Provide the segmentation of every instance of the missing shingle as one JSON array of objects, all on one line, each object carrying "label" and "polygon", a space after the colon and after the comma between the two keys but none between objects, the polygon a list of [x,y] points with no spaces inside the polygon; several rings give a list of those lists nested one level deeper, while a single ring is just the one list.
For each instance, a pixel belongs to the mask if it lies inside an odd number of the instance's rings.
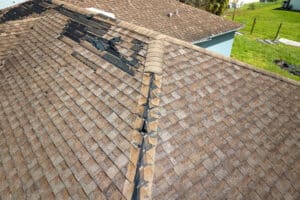
[{"label": "missing shingle", "polygon": [[62,14],[68,17],[73,21],[77,23],[79,23],[88,27],[89,31],[96,33],[98,34],[96,35],[102,36],[105,34],[108,29],[110,29],[111,25],[111,24],[101,21],[95,19],[90,15],[85,15],[78,13],[72,11],[65,8],[61,6],[57,7],[54,9],[58,11]]},{"label": "missing shingle", "polygon": [[133,76],[134,76],[134,72],[131,68],[131,67],[126,64],[123,59],[115,56],[109,53],[108,53],[103,56],[104,59],[120,69],[125,72]]},{"label": "missing shingle", "polygon": [[[96,48],[98,50],[102,52],[108,52],[103,54],[102,58],[120,69],[125,72],[133,76],[134,76],[134,68],[138,68],[139,62],[137,58],[139,53],[144,47],[144,43],[136,39],[132,40],[132,46],[131,50],[133,51],[132,55],[126,58],[125,55],[121,54],[118,49],[117,45],[123,42],[121,37],[115,37],[109,40],[100,36],[103,35],[107,32],[109,27],[106,25],[101,24],[100,26],[96,26],[95,22],[93,20],[88,20],[85,16],[78,14],[73,13],[69,11],[64,11],[68,15],[73,17],[69,22],[65,28],[62,34],[63,35],[78,43],[86,41]],[[86,22],[86,20],[91,21],[89,26],[83,23],[83,21]],[[78,20],[80,21],[73,21]]]},{"label": "missing shingle", "polygon": [[135,39],[131,42],[133,43],[133,47],[131,47],[131,51],[132,50],[136,53],[137,53],[141,50],[143,49],[144,45],[144,43],[142,41]]},{"label": "missing shingle", "polygon": [[63,34],[64,35],[77,42],[81,42],[79,41],[84,38],[87,35],[86,28],[84,25],[71,21],[70,21],[68,25],[66,27]]},{"label": "missing shingle", "polygon": [[39,4],[43,1],[39,0],[35,0],[33,1],[26,2],[16,7],[11,9],[3,15],[0,19],[0,23],[4,23],[8,21],[12,21],[21,19],[29,16],[35,14],[40,14],[46,11],[48,9],[44,7]]}]

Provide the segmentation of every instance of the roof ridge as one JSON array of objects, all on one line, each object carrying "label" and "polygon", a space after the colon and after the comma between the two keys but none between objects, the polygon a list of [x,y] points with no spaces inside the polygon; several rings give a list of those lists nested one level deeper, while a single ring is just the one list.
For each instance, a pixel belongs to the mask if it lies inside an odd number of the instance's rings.
[{"label": "roof ridge", "polygon": [[222,55],[213,52],[195,45],[191,43],[172,37],[156,31],[152,30],[127,22],[123,21],[119,21],[118,25],[123,26],[121,27],[126,28],[141,34],[143,34],[154,39],[160,40],[164,41],[183,46],[187,48],[195,50],[207,55],[212,56],[219,59],[236,65],[261,74],[284,82],[298,86],[300,86],[300,82],[295,81],[291,79],[284,77],[283,77],[272,72],[267,71],[263,69],[260,69],[256,67],[251,65],[237,60],[230,57],[226,57]]},{"label": "roof ridge", "polygon": [[21,51],[17,48],[16,47],[22,43],[22,41],[23,35],[24,35],[28,34],[35,23],[40,20],[40,17],[32,17],[28,18],[11,21],[9,21],[3,24],[0,24],[0,28],[1,27],[5,29],[5,27],[18,27],[21,29],[18,31],[16,31],[8,33],[5,32],[1,33],[0,31],[0,37],[5,37],[10,36],[8,37],[13,37],[15,42],[14,43],[10,43],[8,47],[6,47],[5,51],[1,53],[0,54],[0,66],[4,63],[5,63],[8,58],[7,57],[7,56],[12,54],[15,51]]},{"label": "roof ridge", "polygon": [[63,6],[63,7],[75,12],[85,15],[92,15],[94,19],[101,19],[99,20],[111,23],[115,22],[116,20],[112,18],[110,18],[102,14],[93,12],[94,11],[88,10],[88,9],[76,6],[74,4],[68,3],[64,1],[60,0],[50,0],[51,3],[59,6]]},{"label": "roof ridge", "polygon": [[93,12],[83,8],[76,6],[73,4],[68,3],[61,0],[50,0],[51,3],[58,5],[62,5],[64,7],[76,12],[83,14],[93,14]]},{"label": "roof ridge", "polygon": [[123,192],[127,199],[151,199],[154,171],[155,158],[157,141],[158,121],[160,117],[159,110],[159,106],[161,89],[162,72],[164,49],[164,41],[159,39],[155,39],[149,43],[146,57],[145,68],[142,80],[141,93],[142,95],[138,101],[137,110],[137,116],[134,126],[135,130],[131,134],[132,140],[132,144],[130,152],[130,161],[127,168],[128,170],[126,175],[128,180],[124,185]]},{"label": "roof ridge", "polygon": [[157,74],[161,74],[162,72],[163,61],[164,51],[164,43],[162,40],[158,39],[155,39],[151,41],[148,46],[148,49],[146,57],[145,68],[145,72],[153,73]]}]

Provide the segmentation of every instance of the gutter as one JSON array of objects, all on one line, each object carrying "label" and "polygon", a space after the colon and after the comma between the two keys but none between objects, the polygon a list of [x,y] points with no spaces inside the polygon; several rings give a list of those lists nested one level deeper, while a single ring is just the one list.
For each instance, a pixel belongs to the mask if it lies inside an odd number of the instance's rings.
[{"label": "gutter", "polygon": [[198,40],[192,42],[192,44],[196,44],[204,42],[211,41],[213,38],[223,35],[230,33],[235,32],[245,27],[243,24],[241,27],[234,29],[224,32],[217,34],[212,35],[208,37]]}]

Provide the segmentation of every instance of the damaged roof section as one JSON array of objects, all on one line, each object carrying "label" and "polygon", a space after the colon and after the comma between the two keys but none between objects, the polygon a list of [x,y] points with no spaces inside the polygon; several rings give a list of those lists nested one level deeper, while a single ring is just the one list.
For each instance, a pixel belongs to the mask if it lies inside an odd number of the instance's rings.
[{"label": "damaged roof section", "polygon": [[68,5],[63,6],[42,1],[33,3],[46,9],[40,14],[32,14],[21,17],[17,20],[8,20],[0,24],[0,180],[0,199],[31,199],[35,198],[48,199],[195,199],[268,199],[282,198],[299,199],[299,186],[298,182],[299,160],[298,136],[300,119],[299,110],[300,84],[230,59],[212,53],[188,43],[124,21],[109,20]]},{"label": "damaged roof section", "polygon": [[[93,199],[97,198],[106,199],[116,199],[125,198],[122,187],[127,179],[127,167],[130,162],[131,132],[135,130],[133,125],[137,116],[136,107],[141,96],[142,79],[147,46],[148,37],[142,35],[118,26],[112,22],[100,21],[73,11],[71,16],[65,14],[61,9],[46,8],[42,15],[30,15],[20,17],[18,21],[13,18],[0,24],[1,35],[0,46],[1,57],[0,74],[0,116],[1,154],[0,175],[1,182],[0,197],[4,199],[12,197],[17,199],[34,198],[66,198]],[[115,62],[134,68],[130,74],[121,69]],[[83,29],[70,29],[72,23],[80,24]],[[85,36],[75,39],[79,31]],[[110,60],[105,58],[110,53]],[[104,48],[97,48],[102,44]],[[35,6],[44,6],[41,3]]]},{"label": "damaged roof section", "polygon": [[16,7],[12,8],[7,11],[1,11],[6,13],[2,15],[0,19],[0,23],[3,23],[7,21],[18,20],[29,16],[34,14],[38,15],[46,11],[46,8],[38,4],[42,2],[41,0],[36,0],[32,1],[26,2]]}]

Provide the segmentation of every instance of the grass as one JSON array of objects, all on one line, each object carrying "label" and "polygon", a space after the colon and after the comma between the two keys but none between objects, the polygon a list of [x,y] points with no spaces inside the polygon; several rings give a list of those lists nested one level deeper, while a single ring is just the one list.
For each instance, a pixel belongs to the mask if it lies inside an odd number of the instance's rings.
[{"label": "grass", "polygon": [[[293,65],[300,66],[300,48],[289,46],[282,44],[274,45],[264,44],[257,41],[258,38],[267,39],[274,39],[277,30],[280,23],[283,23],[279,36],[281,38],[285,38],[293,40],[300,41],[300,12],[280,10],[276,9],[281,6],[281,2],[277,3],[255,3],[255,10],[249,10],[249,4],[237,10],[235,20],[236,21],[245,25],[245,27],[239,31],[245,35],[236,36],[232,51],[232,57],[250,64],[273,72],[295,80],[300,81],[300,77],[291,74],[274,64],[274,59],[282,59]],[[256,23],[253,34],[250,35],[251,26],[254,18],[256,18]],[[233,10],[228,10],[224,17],[231,19]]]}]

